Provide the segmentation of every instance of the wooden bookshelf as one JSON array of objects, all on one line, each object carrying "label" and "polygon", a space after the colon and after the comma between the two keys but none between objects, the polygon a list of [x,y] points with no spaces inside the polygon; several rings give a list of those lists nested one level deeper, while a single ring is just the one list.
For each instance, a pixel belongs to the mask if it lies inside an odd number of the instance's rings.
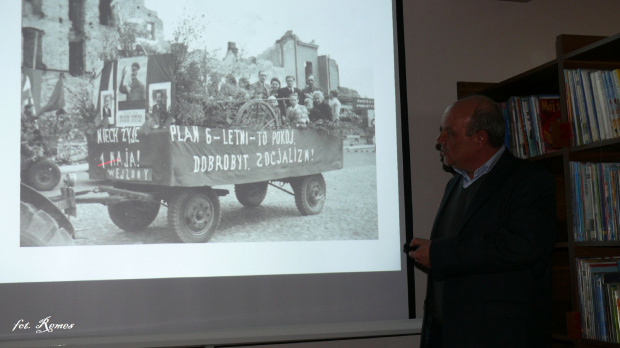
[{"label": "wooden bookshelf", "polygon": [[[577,259],[616,256],[620,256],[620,241],[576,241],[573,226],[574,217],[572,198],[570,163],[575,162],[601,163],[605,162],[620,163],[620,138],[611,138],[574,146],[567,143],[558,151],[530,158],[546,167],[554,176],[556,183],[559,230],[553,256],[553,284],[552,313],[553,347],[563,347],[580,348],[601,347],[620,348],[620,343],[612,343],[583,337],[581,332],[576,332],[572,326],[569,330],[566,319],[580,311],[578,280]],[[462,98],[472,94],[482,94],[490,97],[499,103],[507,101],[510,97],[546,94],[559,94],[561,110],[561,121],[570,124],[569,109],[569,99],[564,69],[580,69],[611,70],[620,68],[620,34],[608,37],[573,35],[559,35],[556,40],[556,59],[546,63],[498,83],[457,82],[457,95]]]}]

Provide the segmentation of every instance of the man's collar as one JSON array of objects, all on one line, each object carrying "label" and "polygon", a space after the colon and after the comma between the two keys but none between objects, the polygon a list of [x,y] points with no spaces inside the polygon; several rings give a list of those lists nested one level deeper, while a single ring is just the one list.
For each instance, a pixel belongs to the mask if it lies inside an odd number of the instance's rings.
[{"label": "man's collar", "polygon": [[475,170],[473,178],[470,178],[465,171],[456,168],[452,168],[463,177],[463,188],[466,188],[482,176],[490,171],[505,151],[505,147],[503,144],[496,153],[485,163],[482,166]]}]

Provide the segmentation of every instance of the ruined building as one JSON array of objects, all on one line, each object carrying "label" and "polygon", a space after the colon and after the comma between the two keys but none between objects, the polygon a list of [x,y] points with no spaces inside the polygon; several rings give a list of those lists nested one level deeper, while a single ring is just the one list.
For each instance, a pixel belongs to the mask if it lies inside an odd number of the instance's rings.
[{"label": "ruined building", "polygon": [[163,38],[163,24],[155,12],[146,8],[143,0],[22,0],[22,66],[50,71],[69,72],[75,76],[93,70],[100,59],[115,57],[117,50],[123,49],[121,40],[119,40],[119,28],[136,35],[135,43],[132,49],[146,52],[149,48],[160,49],[165,45]]},{"label": "ruined building", "polygon": [[265,59],[271,61],[274,66],[285,68],[286,74],[295,76],[297,83],[300,88],[304,87],[306,79],[309,75],[315,75],[315,84],[326,93],[340,86],[338,65],[335,60],[326,55],[318,56],[318,50],[319,46],[313,42],[308,43],[301,41],[290,29],[271,47],[258,56],[259,59]]},{"label": "ruined building", "polygon": [[[78,115],[66,116],[74,110],[77,103],[76,94],[93,87],[88,84],[90,78],[101,66],[102,59],[114,59],[121,50],[131,49],[137,52],[123,52],[132,55],[142,55],[156,50],[163,51],[166,47],[163,38],[163,24],[155,12],[145,8],[143,0],[22,0],[22,106],[33,102],[35,112],[42,111],[37,123],[44,135],[59,135],[58,158],[71,161],[81,158],[85,152],[84,138],[85,130],[73,127],[67,132],[67,123],[71,117],[81,119]],[[45,104],[55,99],[54,108],[61,107],[58,113],[53,110],[43,112]],[[59,85],[63,93],[62,102],[53,98],[53,91]],[[123,44],[123,36],[129,39]],[[127,35],[119,35],[120,31]]]}]

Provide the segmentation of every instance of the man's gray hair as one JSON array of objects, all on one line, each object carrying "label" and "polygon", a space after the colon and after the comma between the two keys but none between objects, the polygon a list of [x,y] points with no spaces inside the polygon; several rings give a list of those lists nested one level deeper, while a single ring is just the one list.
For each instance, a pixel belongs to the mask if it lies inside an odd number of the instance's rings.
[{"label": "man's gray hair", "polygon": [[499,148],[504,144],[505,138],[505,122],[503,114],[499,107],[491,98],[480,95],[476,95],[460,100],[463,101],[473,101],[478,102],[476,106],[466,130],[466,135],[471,136],[478,131],[483,130],[488,134],[488,141],[491,146],[495,148]]}]

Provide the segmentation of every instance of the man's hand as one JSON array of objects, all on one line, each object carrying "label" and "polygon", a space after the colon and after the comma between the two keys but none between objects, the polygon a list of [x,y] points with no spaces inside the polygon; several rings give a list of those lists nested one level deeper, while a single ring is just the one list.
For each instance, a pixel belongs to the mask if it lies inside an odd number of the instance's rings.
[{"label": "man's hand", "polygon": [[429,254],[429,248],[432,241],[424,239],[419,238],[415,238],[411,241],[410,246],[413,247],[418,246],[417,250],[409,252],[409,256],[417,263],[428,269],[431,269]]},{"label": "man's hand", "polygon": [[119,88],[122,88],[125,89],[120,92],[122,93],[126,93],[128,92],[126,87],[125,86],[125,78],[127,70],[127,69],[126,65],[122,70],[122,73],[119,84]]}]

